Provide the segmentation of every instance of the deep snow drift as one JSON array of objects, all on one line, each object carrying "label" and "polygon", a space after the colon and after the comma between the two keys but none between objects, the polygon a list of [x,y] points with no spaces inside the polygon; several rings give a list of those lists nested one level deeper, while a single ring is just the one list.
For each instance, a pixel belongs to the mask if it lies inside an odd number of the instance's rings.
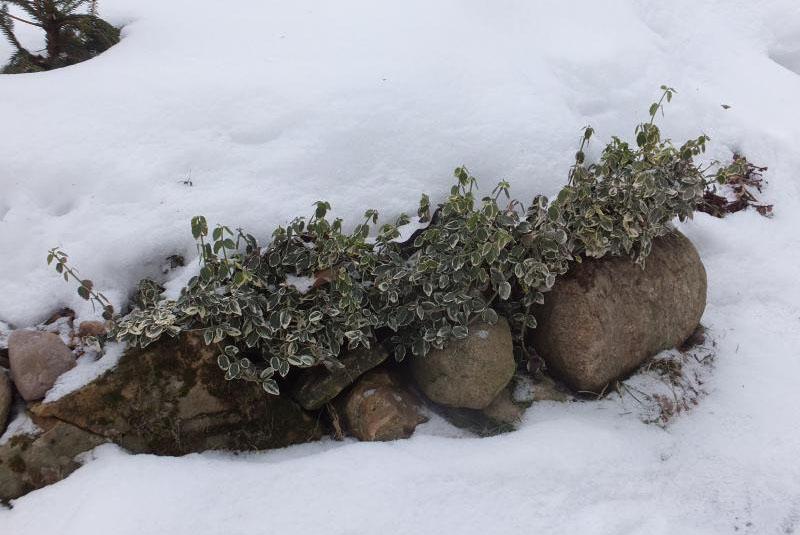
[{"label": "deep snow drift", "polygon": [[0,320],[22,327],[38,322],[56,307],[69,305],[88,318],[93,311],[44,264],[47,249],[59,244],[74,264],[119,305],[142,276],[159,276],[166,255],[193,252],[188,219],[197,214],[263,235],[294,215],[310,213],[313,200],[329,199],[338,215],[355,219],[368,207],[377,207],[386,219],[414,209],[422,191],[437,199],[446,193],[454,166],[465,163],[488,192],[498,179],[508,179],[518,199],[556,192],[565,179],[583,125],[593,124],[600,140],[631,133],[664,82],[679,90],[661,123],[663,132],[679,141],[705,131],[712,139],[709,158],[729,159],[734,150],[769,168],[764,199],[777,205],[771,221],[749,211],[718,221],[702,214],[681,228],[697,244],[709,275],[709,302],[704,321],[719,344],[716,366],[700,406],[663,429],[644,423],[618,403],[536,404],[519,432],[490,439],[468,438],[434,419],[409,440],[388,444],[320,443],[253,455],[203,454],[176,459],[128,455],[109,445],[67,480],[17,500],[12,511],[0,511],[0,531],[18,535],[50,533],[462,533],[790,533],[800,531],[800,396],[795,382],[800,373],[800,236],[800,5],[796,0],[629,2],[554,1],[320,2],[105,0],[103,16],[126,26],[122,43],[90,62],[48,73],[0,78]]}]

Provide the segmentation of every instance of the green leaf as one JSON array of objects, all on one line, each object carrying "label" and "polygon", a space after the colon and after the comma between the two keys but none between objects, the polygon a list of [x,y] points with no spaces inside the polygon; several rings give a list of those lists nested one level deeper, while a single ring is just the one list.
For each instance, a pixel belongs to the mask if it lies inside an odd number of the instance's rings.
[{"label": "green leaf", "polygon": [[511,285],[507,282],[503,281],[497,288],[498,294],[501,300],[505,301],[509,299],[511,292]]},{"label": "green leaf", "polygon": [[208,230],[206,219],[202,216],[194,216],[191,221],[191,226],[192,234],[195,239],[198,239],[202,236],[207,236]]},{"label": "green leaf", "polygon": [[452,328],[452,336],[456,339],[464,339],[468,336],[469,332],[467,327],[459,325]]},{"label": "green leaf", "polygon": [[272,379],[265,379],[262,383],[262,387],[264,391],[268,393],[276,396],[280,394],[280,390],[276,381]]},{"label": "green leaf", "polygon": [[494,324],[499,320],[498,315],[492,308],[487,308],[481,313],[481,318],[485,323]]}]

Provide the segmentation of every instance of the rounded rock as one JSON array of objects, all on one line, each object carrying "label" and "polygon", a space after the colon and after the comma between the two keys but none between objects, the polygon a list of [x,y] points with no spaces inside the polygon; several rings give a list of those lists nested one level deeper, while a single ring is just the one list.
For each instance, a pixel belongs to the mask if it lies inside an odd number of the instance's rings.
[{"label": "rounded rock", "polygon": [[12,379],[21,396],[27,401],[35,401],[44,397],[46,393],[54,384],[59,376],[76,365],[76,359],[72,352],[63,342],[59,336],[54,333],[22,330],[16,330],[11,333],[8,340],[9,358]]},{"label": "rounded rock", "polygon": [[408,438],[419,424],[428,420],[422,413],[417,398],[402,385],[397,378],[385,370],[372,370],[362,377],[358,381],[346,395],[342,403],[342,407],[349,432],[361,441],[387,441]]},{"label": "rounded rock", "polygon": [[433,349],[426,357],[413,357],[411,366],[414,377],[421,390],[433,401],[445,406],[480,410],[489,406],[509,383],[513,376],[516,368],[514,357],[511,332],[507,321],[501,317],[495,325],[479,324],[470,328],[469,336],[465,340],[451,341],[443,350]]},{"label": "rounded rock", "polygon": [[577,391],[600,394],[612,383],[635,370],[647,359],[660,351],[678,346],[692,335],[699,323],[706,304],[707,280],[705,270],[698,253],[688,238],[676,231],[653,241],[653,247],[643,269],[628,258],[618,257],[587,259],[573,267],[546,295],[544,304],[535,313],[539,325],[531,333],[533,345],[553,373]]}]

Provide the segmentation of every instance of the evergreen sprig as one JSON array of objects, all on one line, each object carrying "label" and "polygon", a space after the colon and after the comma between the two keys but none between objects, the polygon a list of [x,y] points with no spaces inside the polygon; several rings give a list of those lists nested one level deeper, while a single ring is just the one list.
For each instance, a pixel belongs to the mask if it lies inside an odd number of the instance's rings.
[{"label": "evergreen sprig", "polygon": [[[80,62],[90,58],[105,50],[119,41],[119,30],[97,17],[97,0],[0,0],[0,31],[15,50],[10,62],[1,72],[6,73],[21,73],[48,70]],[[34,53],[22,46],[15,34],[15,21],[39,28],[44,32],[46,41],[46,54]],[[9,6],[17,7],[24,15],[20,16],[10,13]]]}]

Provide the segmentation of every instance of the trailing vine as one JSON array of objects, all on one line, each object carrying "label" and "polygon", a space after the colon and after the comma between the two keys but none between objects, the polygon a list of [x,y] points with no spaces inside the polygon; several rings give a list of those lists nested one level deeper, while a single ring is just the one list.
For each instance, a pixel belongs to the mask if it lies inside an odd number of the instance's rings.
[{"label": "trailing vine", "polygon": [[[635,127],[635,147],[614,136],[594,164],[585,163],[585,150],[595,131],[585,127],[567,184],[553,201],[539,194],[526,206],[512,198],[509,184],[502,180],[488,196],[478,197],[477,181],[464,166],[456,169],[450,195],[432,211],[430,198],[423,194],[415,218],[402,214],[393,223],[378,225],[379,213],[371,208],[350,233],[344,231],[342,219],[329,219],[330,203],[317,201],[312,214],[277,228],[265,245],[243,230],[220,225],[210,231],[205,217],[193,217],[190,228],[197,244],[200,269],[175,300],[163,299],[155,282],[142,282],[136,306],[126,316],[117,318],[111,336],[143,348],[159,339],[189,330],[201,332],[206,343],[220,347],[218,362],[226,378],[258,382],[267,393],[279,394],[278,378],[286,376],[292,367],[337,366],[339,355],[346,350],[379,343],[389,346],[398,361],[410,355],[419,358],[453,340],[464,339],[475,321],[494,323],[500,313],[511,323],[519,357],[525,356],[525,331],[536,326],[533,307],[542,303],[558,277],[583,258],[627,255],[643,266],[654,239],[671,231],[671,220],[693,217],[711,184],[726,181],[732,171],[722,167],[714,175],[694,162],[705,149],[709,137],[702,135],[677,146],[662,137],[654,119],[676,92],[664,85],[661,98],[649,108],[649,121]],[[80,295],[97,300],[91,286]]]}]

